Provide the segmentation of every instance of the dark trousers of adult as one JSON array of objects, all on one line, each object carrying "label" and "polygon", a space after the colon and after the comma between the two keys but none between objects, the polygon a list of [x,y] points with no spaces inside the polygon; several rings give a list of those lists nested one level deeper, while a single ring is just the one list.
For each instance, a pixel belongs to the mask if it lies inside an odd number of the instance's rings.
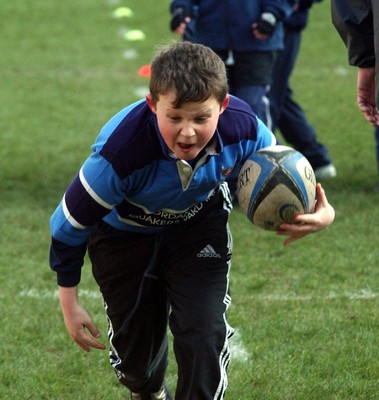
[{"label": "dark trousers of adult", "polygon": [[178,379],[175,400],[188,400],[223,399],[227,383],[226,371],[229,360],[228,338],[232,335],[232,330],[226,321],[226,310],[230,302],[228,291],[228,277],[231,253],[231,238],[227,223],[229,211],[223,207],[224,198],[218,194],[207,206],[189,221],[159,234],[144,234],[119,231],[104,223],[99,224],[90,236],[89,253],[93,266],[93,273],[103,296],[109,324],[110,360],[121,383],[136,393],[150,393],[158,391],[162,385],[167,367],[167,322],[174,337],[173,346],[178,367]]},{"label": "dark trousers of adult", "polygon": [[272,86],[268,95],[270,102],[272,125],[272,131],[279,129],[285,140],[297,150],[307,157],[313,168],[318,168],[330,164],[331,160],[329,156],[328,151],[324,145],[318,142],[315,129],[308,121],[306,116],[303,110],[293,98],[293,93],[289,84],[290,77],[293,70],[300,47],[301,39],[301,31],[287,30],[285,36],[284,50],[279,53],[274,69]]}]

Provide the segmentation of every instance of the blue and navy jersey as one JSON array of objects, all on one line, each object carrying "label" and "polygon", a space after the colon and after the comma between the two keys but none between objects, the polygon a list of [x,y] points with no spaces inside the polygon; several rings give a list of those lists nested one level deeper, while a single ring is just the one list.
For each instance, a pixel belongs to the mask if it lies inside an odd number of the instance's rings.
[{"label": "blue and navy jersey", "polygon": [[[92,152],[68,188],[60,204],[51,217],[50,225],[53,239],[50,262],[53,269],[62,274],[75,275],[85,253],[85,244],[93,226],[101,220],[120,230],[150,233],[159,232],[174,225],[184,223],[194,217],[225,182],[229,175],[239,169],[247,159],[259,149],[276,143],[275,137],[268,129],[252,112],[249,106],[241,100],[231,96],[228,107],[220,116],[216,131],[212,139],[194,163],[176,159],[167,147],[160,134],[155,114],[149,108],[146,101],[142,100],[127,107],[117,114],[104,126],[92,148]],[[76,278],[70,280],[69,285],[77,283]],[[65,286],[69,282],[60,281]]]}]

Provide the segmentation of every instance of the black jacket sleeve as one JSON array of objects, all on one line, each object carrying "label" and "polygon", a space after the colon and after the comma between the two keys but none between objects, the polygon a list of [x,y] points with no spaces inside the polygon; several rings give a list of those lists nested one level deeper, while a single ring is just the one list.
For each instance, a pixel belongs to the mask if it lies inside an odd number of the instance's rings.
[{"label": "black jacket sleeve", "polygon": [[[374,11],[378,14],[379,7],[376,5],[377,10],[374,10],[374,3],[378,0],[331,0],[332,21],[335,27],[348,49],[348,58],[350,64],[362,68],[373,67],[375,64],[374,16],[377,20],[379,16],[374,14]],[[376,41],[379,42],[379,36]],[[378,36],[379,32],[375,32]]]},{"label": "black jacket sleeve", "polygon": [[81,275],[81,268],[84,262],[84,258],[87,248],[87,243],[77,246],[69,246],[53,238],[52,239],[49,256],[51,269],[57,273],[57,282],[59,286],[70,287],[76,286],[79,283]]}]

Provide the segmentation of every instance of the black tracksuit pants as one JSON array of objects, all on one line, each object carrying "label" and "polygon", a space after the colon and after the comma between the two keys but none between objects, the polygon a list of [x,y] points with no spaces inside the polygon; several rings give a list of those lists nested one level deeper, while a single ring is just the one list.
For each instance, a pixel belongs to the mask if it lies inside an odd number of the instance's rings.
[{"label": "black tracksuit pants", "polygon": [[227,222],[231,204],[218,193],[195,217],[160,234],[144,234],[119,231],[102,222],[94,229],[89,242],[89,253],[93,266],[93,273],[103,296],[109,324],[110,360],[120,381],[134,392],[157,392],[162,385],[167,365],[167,326],[168,322],[174,339],[173,345],[178,368],[178,378],[175,400],[186,400],[223,399],[227,383],[226,371],[229,360],[228,338],[232,335],[232,329],[226,322],[226,311],[230,303],[229,290],[229,272],[232,242]]}]

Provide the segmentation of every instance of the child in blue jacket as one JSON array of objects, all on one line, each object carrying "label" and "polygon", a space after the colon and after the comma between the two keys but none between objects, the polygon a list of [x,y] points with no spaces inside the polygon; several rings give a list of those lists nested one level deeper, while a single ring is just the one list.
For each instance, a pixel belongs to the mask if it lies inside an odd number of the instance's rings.
[{"label": "child in blue jacket", "polygon": [[214,50],[224,61],[227,68],[229,84],[229,92],[247,102],[260,119],[270,128],[270,112],[268,104],[267,94],[272,81],[273,70],[277,52],[283,49],[284,30],[282,20],[292,12],[292,6],[285,0],[259,0],[255,1],[237,0],[173,0],[170,5],[170,9],[172,16],[171,29],[180,35],[185,39],[208,46]]},{"label": "child in blue jacket", "polygon": [[[78,303],[78,287],[83,259],[87,249],[92,263],[93,273],[103,297],[109,326],[110,360],[119,380],[130,390],[132,399],[173,399],[164,381],[168,359],[167,328],[168,323],[174,338],[173,346],[178,367],[178,377],[175,400],[223,399],[227,384],[227,368],[230,356],[228,341],[233,332],[225,316],[230,303],[229,276],[232,248],[228,219],[232,206],[226,179],[260,148],[275,144],[275,137],[243,101],[228,95],[226,73],[222,60],[210,49],[202,45],[180,42],[162,48],[153,59],[151,69],[150,92],[146,98],[124,108],[105,125],[92,148],[92,152],[68,188],[51,219],[52,243],[50,253],[51,268],[57,273],[60,301],[67,329],[74,341],[84,350],[106,348],[99,340],[100,333],[87,311]],[[287,236],[286,244],[324,228],[334,220],[334,210],[327,200],[323,189],[317,185],[318,198],[315,213],[298,216],[296,224],[283,224],[279,233]]]}]

